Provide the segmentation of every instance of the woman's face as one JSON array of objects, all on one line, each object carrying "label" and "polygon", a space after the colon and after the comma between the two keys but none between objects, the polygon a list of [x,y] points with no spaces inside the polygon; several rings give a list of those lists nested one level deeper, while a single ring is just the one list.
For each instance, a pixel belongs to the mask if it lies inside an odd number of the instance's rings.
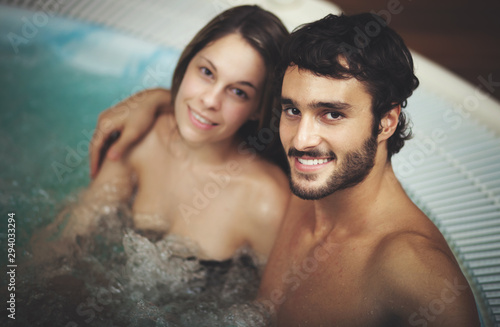
[{"label": "woman's face", "polygon": [[175,99],[175,114],[180,133],[186,141],[192,143],[219,142],[230,139],[245,122],[250,119],[256,119],[266,72],[264,62],[260,54],[239,35],[240,34],[230,34],[211,43],[197,53],[189,63]]}]

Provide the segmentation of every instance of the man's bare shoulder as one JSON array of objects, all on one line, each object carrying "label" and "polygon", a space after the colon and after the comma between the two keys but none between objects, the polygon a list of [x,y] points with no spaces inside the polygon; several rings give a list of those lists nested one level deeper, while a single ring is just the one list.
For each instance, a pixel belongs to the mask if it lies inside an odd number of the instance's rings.
[{"label": "man's bare shoulder", "polygon": [[386,277],[390,277],[400,271],[410,270],[412,273],[407,276],[407,278],[419,276],[418,272],[426,273],[431,269],[439,267],[444,271],[449,270],[455,271],[460,269],[451,250],[442,234],[430,219],[421,211],[415,205],[394,210],[397,216],[392,216],[388,215],[384,216],[384,220],[388,222],[387,227],[375,240],[374,249],[371,255],[372,264],[379,267]]},{"label": "man's bare shoulder", "polygon": [[380,240],[374,249],[371,260],[374,267],[377,267],[382,277],[386,278],[399,277],[398,275],[411,271],[410,275],[403,277],[408,278],[420,276],[420,273],[426,273],[435,268],[440,268],[443,272],[449,269],[459,269],[459,268],[451,252],[443,239],[439,238],[435,235],[419,231],[403,230],[388,234]]},{"label": "man's bare shoulder", "polygon": [[422,231],[403,230],[389,234],[382,239],[374,249],[367,272],[367,284],[370,293],[378,298],[379,304],[385,307],[384,309],[403,320],[404,325],[414,325],[419,322],[433,323],[439,326],[476,326],[478,321],[476,308],[471,289],[451,251],[442,237],[435,234]]}]

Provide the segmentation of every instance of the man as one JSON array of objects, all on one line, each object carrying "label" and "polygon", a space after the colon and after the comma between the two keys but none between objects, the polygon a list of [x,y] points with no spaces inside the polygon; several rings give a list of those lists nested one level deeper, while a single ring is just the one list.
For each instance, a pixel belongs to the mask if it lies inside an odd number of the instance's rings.
[{"label": "man", "polygon": [[[328,16],[294,31],[283,50],[280,137],[290,164],[290,186],[295,195],[280,229],[261,282],[259,301],[272,312],[275,324],[282,326],[479,326],[478,316],[472,292],[444,238],[430,220],[413,204],[400,185],[391,167],[391,157],[400,150],[409,134],[402,108],[419,83],[414,74],[411,55],[401,38],[385,24],[380,17],[369,14],[352,16]],[[93,173],[96,168],[96,151],[102,143],[96,142],[93,148]],[[131,127],[127,122],[130,136],[142,126]],[[123,148],[131,138],[126,138],[118,144]]]},{"label": "man", "polygon": [[399,36],[385,25],[379,17],[367,14],[348,17],[330,15],[293,32],[283,51],[283,82],[281,91],[282,115],[280,125],[280,137],[290,164],[290,185],[295,196],[284,220],[264,273],[260,289],[260,301],[273,312],[276,324],[282,326],[478,326],[478,317],[472,292],[444,238],[433,224],[410,200],[397,180],[391,166],[391,156],[400,149],[407,138],[406,123],[401,108],[418,84],[410,53]]}]

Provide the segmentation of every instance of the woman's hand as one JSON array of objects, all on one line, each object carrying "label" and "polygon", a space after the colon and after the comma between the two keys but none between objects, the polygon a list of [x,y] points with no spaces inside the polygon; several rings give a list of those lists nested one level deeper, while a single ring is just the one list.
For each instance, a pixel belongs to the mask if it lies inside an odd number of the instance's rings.
[{"label": "woman's hand", "polygon": [[[89,146],[90,164],[90,175],[94,179],[99,170],[101,163],[105,156],[112,160],[118,160],[127,149],[146,135],[155,121],[158,114],[166,110],[170,107],[171,99],[170,91],[166,89],[152,89],[139,92],[114,106],[103,111],[99,116],[96,128]],[[111,145],[112,142],[118,137],[117,141]]]}]

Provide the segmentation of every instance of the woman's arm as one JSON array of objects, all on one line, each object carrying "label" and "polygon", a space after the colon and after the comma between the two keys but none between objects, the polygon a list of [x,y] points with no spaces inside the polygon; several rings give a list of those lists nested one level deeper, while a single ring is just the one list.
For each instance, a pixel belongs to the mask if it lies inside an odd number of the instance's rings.
[{"label": "woman's arm", "polygon": [[[100,162],[105,158],[101,158],[101,154],[112,160],[116,160],[120,158],[125,151],[133,144],[140,140],[149,131],[156,119],[157,115],[171,108],[171,95],[169,90],[158,88],[156,89],[144,90],[128,98],[114,106],[103,111],[99,116],[95,132],[89,146],[90,164],[90,176],[95,179],[100,168]],[[115,132],[120,132],[117,141],[111,145],[106,155],[105,147],[110,140],[110,136]]]},{"label": "woman's arm", "polygon": [[119,207],[124,205],[128,207],[135,187],[135,178],[133,170],[129,164],[123,159],[116,161],[112,161],[106,158],[103,163],[99,173],[89,186],[82,194],[76,206],[72,209],[60,237],[72,239],[78,236],[85,236],[93,232],[97,227],[100,218],[117,211]]},{"label": "woman's arm", "polygon": [[80,195],[76,204],[67,207],[57,215],[54,221],[34,234],[30,243],[34,264],[66,256],[80,249],[80,241],[97,232],[100,224],[109,225],[107,221],[103,223],[102,219],[114,219],[113,214],[117,217],[119,209],[123,207],[128,208],[136,184],[132,169],[123,159],[116,161],[105,159],[98,175]]}]

